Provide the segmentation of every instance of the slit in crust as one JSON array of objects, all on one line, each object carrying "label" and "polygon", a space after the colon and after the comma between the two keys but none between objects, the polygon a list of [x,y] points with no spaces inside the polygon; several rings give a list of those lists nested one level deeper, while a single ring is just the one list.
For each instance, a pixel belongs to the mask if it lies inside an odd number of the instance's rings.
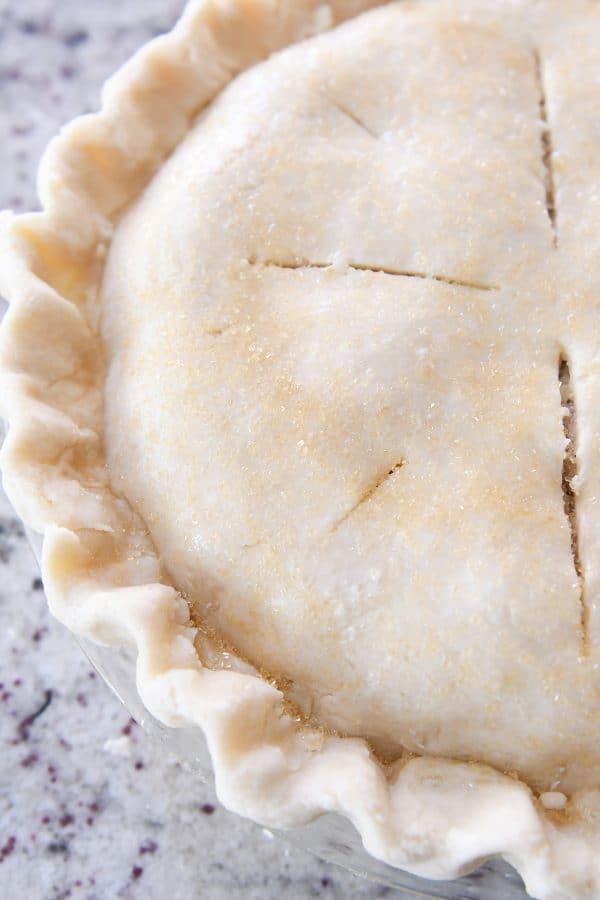
[{"label": "slit in crust", "polygon": [[580,552],[577,516],[577,497],[574,482],[578,474],[577,417],[569,360],[564,352],[559,355],[558,366],[558,375],[563,416],[563,429],[566,442],[562,467],[562,484],[563,506],[570,530],[573,564],[579,585],[581,614],[581,648],[584,655],[589,654],[589,631],[588,627],[589,611],[587,604],[584,575]]},{"label": "slit in crust", "polygon": [[541,126],[541,138],[542,160],[544,168],[545,201],[547,213],[553,235],[554,246],[558,246],[558,237],[556,215],[555,180],[553,162],[553,144],[552,135],[548,118],[548,108],[547,97],[543,74],[543,67],[539,50],[534,50],[534,64],[535,76],[538,93],[539,115]]},{"label": "slit in crust", "polygon": [[[500,289],[498,285],[469,280],[465,280],[443,274],[430,274],[418,271],[404,270],[364,263],[351,262],[346,265],[348,269],[356,271],[365,271],[393,276],[437,281],[451,285],[469,288],[474,290],[489,291],[495,291]],[[267,268],[274,268],[295,270],[306,269],[326,269],[335,267],[333,262],[310,261],[305,258],[286,261],[269,259],[260,259],[253,255],[246,260],[250,266],[261,266]]]},{"label": "slit in crust", "polygon": [[338,110],[342,115],[353,122],[353,123],[370,137],[376,140],[379,138],[379,135],[365,123],[363,119],[338,101],[334,101],[333,104],[334,108]]},{"label": "slit in crust", "polygon": [[361,495],[353,505],[334,525],[331,530],[331,533],[335,533],[343,523],[347,521],[358,509],[371,500],[380,487],[396,474],[405,464],[405,460],[401,460],[381,477],[378,477]]}]

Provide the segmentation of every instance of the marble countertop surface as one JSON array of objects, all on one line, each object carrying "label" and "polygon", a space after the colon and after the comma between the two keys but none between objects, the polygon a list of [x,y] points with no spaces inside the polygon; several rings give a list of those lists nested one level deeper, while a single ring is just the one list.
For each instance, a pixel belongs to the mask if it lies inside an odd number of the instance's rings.
[{"label": "marble countertop surface", "polygon": [[[92,669],[72,637],[48,613],[37,569],[21,526],[0,489],[0,896],[5,900],[60,900],[64,898],[176,900],[240,898],[247,900],[290,900],[318,897],[340,900],[406,896],[400,892],[361,881],[296,849],[290,849],[258,827],[220,809],[211,788],[190,775],[148,739]],[[0,0],[0,205],[17,211],[35,208],[35,170],[41,151],[60,125],[77,114],[98,107],[100,83],[143,42],[171,26],[183,4],[175,0]]]}]

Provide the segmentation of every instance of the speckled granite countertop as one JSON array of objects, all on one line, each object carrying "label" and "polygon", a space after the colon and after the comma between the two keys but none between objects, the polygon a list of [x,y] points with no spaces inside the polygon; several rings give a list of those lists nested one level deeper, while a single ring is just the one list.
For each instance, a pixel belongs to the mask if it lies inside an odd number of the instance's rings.
[{"label": "speckled granite countertop", "polygon": [[[399,892],[362,882],[299,851],[290,850],[257,827],[219,809],[211,789],[191,777],[148,740],[93,671],[70,635],[49,616],[34,562],[21,527],[0,490],[0,897],[4,900],[56,900],[60,898],[178,900],[236,898],[259,900],[323,897],[338,900],[403,896]],[[173,0],[0,0],[0,206],[21,210],[35,207],[35,167],[42,149],[60,124],[78,113],[97,108],[101,81],[141,43],[170,26],[182,5]]]}]

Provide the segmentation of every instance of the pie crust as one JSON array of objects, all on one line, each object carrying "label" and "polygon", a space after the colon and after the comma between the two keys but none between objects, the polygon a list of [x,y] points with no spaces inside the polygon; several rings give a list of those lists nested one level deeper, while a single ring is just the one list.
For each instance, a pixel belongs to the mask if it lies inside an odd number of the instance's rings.
[{"label": "pie crust", "polygon": [[[598,4],[479,0],[379,3],[244,0],[190,2],[175,30],[142,49],[104,88],[102,112],[72,122],[48,147],[38,179],[43,212],[0,219],[0,290],[11,303],[0,333],[1,412],[11,425],[1,454],[5,489],[25,522],[44,536],[43,576],[51,609],[72,631],[98,642],[137,648],[137,689],[150,712],[169,726],[199,725],[207,736],[220,800],[235,812],[277,829],[300,825],[329,810],[350,818],[371,855],[426,878],[453,878],[498,853],[518,869],[532,895],[542,898],[599,896],[600,755],[595,749],[600,655],[596,652],[600,467],[600,390],[595,333],[600,267],[598,44]],[[216,572],[218,603],[206,602]],[[282,399],[286,378],[296,393]]]}]

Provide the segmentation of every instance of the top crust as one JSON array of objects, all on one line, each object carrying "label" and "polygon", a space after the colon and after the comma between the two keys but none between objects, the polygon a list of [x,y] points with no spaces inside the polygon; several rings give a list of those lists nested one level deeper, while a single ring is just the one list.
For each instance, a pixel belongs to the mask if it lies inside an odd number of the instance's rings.
[{"label": "top crust", "polygon": [[[272,826],[299,824],[326,810],[349,815],[373,855],[427,877],[453,877],[488,854],[504,854],[537,897],[596,896],[600,875],[594,852],[598,753],[595,748],[597,542],[600,534],[595,503],[600,429],[595,346],[600,218],[591,185],[600,183],[594,55],[600,22],[593,3],[396,3],[287,53],[241,77],[193,124],[235,75],[278,49],[362,12],[375,3],[241,2],[192,2],[173,33],[150,44],[108,84],[101,114],[74,121],[50,147],[39,174],[43,213],[1,221],[0,289],[12,303],[1,331],[2,412],[11,425],[1,458],[5,485],[23,520],[44,534],[44,576],[52,609],[72,630],[105,643],[137,646],[139,692],[151,712],[168,724],[198,723],[208,737],[220,797],[228,807]],[[239,473],[244,445],[205,397],[251,385],[260,404],[276,404],[272,374],[323,399],[325,386],[342,390],[324,419],[344,425],[319,435],[317,408],[305,404],[257,429],[256,481]],[[176,588],[185,591],[197,613],[272,675],[292,676],[300,686],[291,698],[329,727],[367,737],[386,754],[402,746],[424,755],[384,767],[361,739],[330,734],[288,716],[280,689],[248,670],[210,670],[200,663],[188,606]],[[581,572],[576,572],[561,487],[564,442],[557,363],[568,358],[577,414],[577,535]],[[175,364],[160,372],[167,406],[178,400],[184,415],[176,452],[181,477],[174,483],[163,465],[167,438],[154,379],[168,349]],[[199,445],[198,410],[227,451],[201,458],[212,481],[193,480],[186,445]],[[526,783],[462,757],[516,769],[535,789],[570,793],[566,813],[545,813]],[[377,568],[380,576],[354,600],[374,626],[363,638],[348,634],[349,589]],[[286,471],[287,508],[273,500],[259,471],[279,456],[295,467]],[[209,561],[226,586],[211,609],[199,564]],[[373,680],[358,672],[359,694],[345,669],[353,646]],[[278,605],[266,573],[290,580],[285,606]],[[275,345],[283,370],[257,359],[259,341]],[[431,492],[447,494],[446,513],[432,522]],[[493,111],[463,138],[467,110]],[[217,543],[206,538],[223,509],[229,517]],[[240,496],[265,500],[259,516],[240,508]],[[101,308],[109,366],[104,410],[105,360],[98,326]],[[288,637],[297,626],[308,636],[314,656]],[[435,404],[453,384],[453,415]],[[448,580],[462,600],[445,613]],[[318,583],[327,589],[311,606],[302,597]],[[255,192],[243,213],[237,204],[246,183]],[[388,703],[399,670],[406,694]],[[446,658],[442,621],[458,660]],[[272,554],[275,540],[286,553],[288,569]],[[418,636],[397,653],[402,629]],[[159,166],[189,131],[188,138],[155,178]],[[398,601],[409,570],[416,583]],[[250,604],[240,613],[238,580]],[[345,428],[358,439],[335,445]],[[240,417],[254,409],[241,394]],[[301,210],[291,227],[283,210]],[[285,441],[308,447],[293,456]],[[177,361],[187,369],[183,395]],[[199,266],[197,247],[211,247]]]}]

